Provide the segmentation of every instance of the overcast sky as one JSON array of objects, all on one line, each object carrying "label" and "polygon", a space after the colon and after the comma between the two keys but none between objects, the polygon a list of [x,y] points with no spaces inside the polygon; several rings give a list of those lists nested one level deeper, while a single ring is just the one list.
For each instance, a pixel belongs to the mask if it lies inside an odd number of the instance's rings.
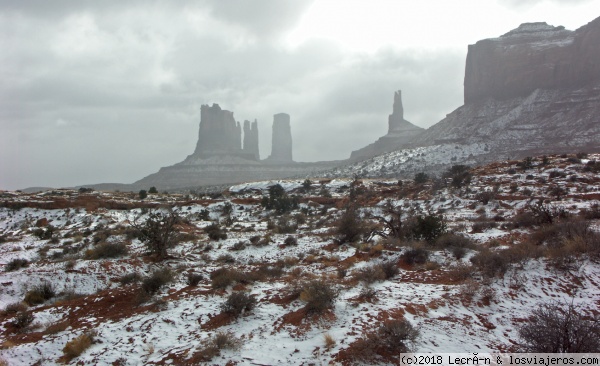
[{"label": "overcast sky", "polygon": [[600,0],[361,0],[302,0],[102,1],[0,0],[0,189],[16,189],[34,186],[70,186],[106,182],[130,183],[180,161],[193,152],[197,140],[200,105],[216,103],[233,112],[237,121],[258,119],[261,158],[270,155],[272,116],[283,111],[291,115],[294,160],[301,161],[341,159],[385,134],[395,90],[402,89],[405,118],[421,127],[429,127],[462,104],[464,67],[468,43],[504,34],[524,22],[544,21],[573,30],[600,16]]}]

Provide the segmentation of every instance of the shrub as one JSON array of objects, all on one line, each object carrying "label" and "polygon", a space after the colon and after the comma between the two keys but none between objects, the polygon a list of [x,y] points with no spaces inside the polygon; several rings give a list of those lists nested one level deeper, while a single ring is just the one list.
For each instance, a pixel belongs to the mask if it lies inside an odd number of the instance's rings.
[{"label": "shrub", "polygon": [[22,302],[15,302],[7,305],[1,314],[4,315],[13,314],[27,310],[27,305]]},{"label": "shrub", "polygon": [[227,239],[227,235],[226,230],[221,228],[218,224],[214,223],[205,228],[205,231],[210,239],[216,241],[223,240]]},{"label": "shrub", "polygon": [[280,214],[291,211],[292,210],[298,208],[298,198],[294,196],[292,197],[288,196],[284,189],[281,185],[277,184],[269,187],[269,196],[264,196],[260,204],[264,207],[269,210],[274,210]]},{"label": "shrub", "polygon": [[176,244],[178,233],[175,226],[180,220],[178,213],[172,210],[167,210],[166,212],[156,211],[150,212],[145,222],[140,224],[133,222],[131,225],[137,230],[139,239],[145,244],[149,251],[160,259],[164,259],[167,255],[167,250]]},{"label": "shrub", "polygon": [[240,291],[241,292],[233,292],[221,306],[222,311],[233,315],[237,317],[238,316],[247,311],[251,311],[255,307],[256,303],[256,299],[252,296]]},{"label": "shrub", "polygon": [[443,178],[451,178],[451,186],[456,188],[460,188],[464,186],[470,184],[471,176],[469,172],[469,166],[463,165],[454,165],[443,174]]},{"label": "shrub", "polygon": [[233,283],[238,281],[244,277],[244,274],[236,270],[222,267],[222,268],[217,269],[210,274],[211,284],[212,288],[217,289],[222,289],[227,287]]},{"label": "shrub", "polygon": [[189,286],[196,286],[200,283],[199,282],[203,280],[203,276],[200,274],[191,272],[187,274],[186,283]]},{"label": "shrub", "polygon": [[404,262],[409,265],[416,264],[422,264],[426,263],[429,257],[429,252],[425,249],[421,247],[414,247],[410,248],[403,253],[401,257]]},{"label": "shrub", "polygon": [[430,214],[428,215],[419,215],[413,218],[409,225],[410,225],[412,239],[417,240],[424,240],[429,243],[433,243],[439,237],[446,232],[446,223],[443,215],[436,215]]},{"label": "shrub", "polygon": [[366,284],[370,284],[385,279],[385,274],[381,268],[377,265],[374,265],[366,267],[353,271],[353,278],[359,281],[365,282]]},{"label": "shrub", "polygon": [[140,190],[138,194],[140,199],[142,200],[146,198],[148,194],[146,190]]},{"label": "shrub", "polygon": [[539,353],[573,353],[600,352],[600,318],[596,315],[591,318],[587,318],[580,307],[570,304],[564,304],[553,302],[539,305],[532,313],[528,322],[522,325],[518,331],[523,351]]},{"label": "shrub", "polygon": [[15,328],[19,331],[23,331],[24,330],[32,323],[34,319],[34,315],[30,312],[26,311],[20,311],[16,314],[15,319],[12,323]]},{"label": "shrub", "polygon": [[246,248],[246,244],[242,241],[238,241],[233,245],[231,246],[230,250],[235,251],[240,251],[245,249]]},{"label": "shrub", "polygon": [[474,248],[475,246],[472,240],[465,236],[453,233],[446,233],[439,237],[435,242],[435,246],[439,248]]},{"label": "shrub", "polygon": [[137,272],[133,272],[133,273],[126,274],[121,277],[119,281],[122,285],[126,285],[139,282],[142,278]]},{"label": "shrub", "polygon": [[158,193],[158,189],[157,191],[156,187],[153,186],[149,188],[148,193],[151,194],[156,194]]},{"label": "shrub", "polygon": [[347,206],[340,219],[337,225],[336,232],[338,239],[338,241],[340,244],[357,241],[365,231],[364,224],[360,218],[359,213],[353,204]]},{"label": "shrub", "polygon": [[496,197],[496,193],[495,193],[491,191],[486,191],[476,194],[475,199],[480,202],[486,205],[488,204],[490,200],[492,200]]},{"label": "shrub", "polygon": [[173,281],[174,277],[173,272],[169,268],[165,267],[154,271],[150,276],[143,279],[141,287],[142,291],[149,295],[152,295],[159,291],[161,287]]},{"label": "shrub", "polygon": [[90,250],[86,251],[85,256],[88,259],[94,259],[115,258],[126,255],[128,252],[127,246],[123,243],[100,243]]},{"label": "shrub", "polygon": [[44,281],[43,282],[35,286],[25,294],[24,302],[31,306],[41,304],[47,300],[51,299],[56,295],[54,287],[48,282]]},{"label": "shrub", "polygon": [[380,268],[384,275],[385,279],[389,279],[397,275],[399,271],[397,264],[393,261],[386,261],[379,264],[378,265],[379,269]]},{"label": "shrub", "polygon": [[503,276],[508,269],[510,265],[510,260],[509,256],[488,249],[484,249],[471,258],[471,262],[478,268],[485,277],[492,278],[498,276]]},{"label": "shrub", "polygon": [[204,341],[199,349],[199,353],[195,355],[192,361],[197,362],[209,362],[215,357],[219,355],[221,350],[228,349],[237,350],[241,345],[243,341],[230,332],[218,332],[213,336]]},{"label": "shrub", "polygon": [[12,260],[6,264],[4,270],[7,272],[15,271],[28,266],[30,262],[26,259],[18,258]]},{"label": "shrub", "polygon": [[316,313],[318,314],[323,312],[327,309],[332,307],[339,293],[335,287],[323,280],[313,280],[302,284],[300,291],[300,299],[306,303],[305,308],[308,313]]},{"label": "shrub", "polygon": [[93,344],[95,335],[93,332],[87,332],[71,340],[67,343],[63,349],[63,356],[67,362],[69,362],[80,355]]},{"label": "shrub", "polygon": [[591,204],[590,208],[581,210],[580,215],[584,218],[590,220],[596,219],[600,219],[600,205],[596,203],[592,205]]},{"label": "shrub", "polygon": [[296,246],[297,244],[297,240],[296,238],[292,236],[288,236],[284,241],[284,245],[289,246]]},{"label": "shrub", "polygon": [[429,176],[425,173],[424,172],[420,172],[420,173],[415,174],[414,179],[414,183],[417,184],[421,184],[425,183],[429,180]]},{"label": "shrub", "polygon": [[388,320],[374,332],[360,338],[352,345],[352,353],[350,353],[351,358],[369,364],[377,363],[383,361],[388,363],[399,364],[400,353],[406,353],[411,351],[416,343],[419,336],[419,331],[415,329],[408,321],[404,320]]}]

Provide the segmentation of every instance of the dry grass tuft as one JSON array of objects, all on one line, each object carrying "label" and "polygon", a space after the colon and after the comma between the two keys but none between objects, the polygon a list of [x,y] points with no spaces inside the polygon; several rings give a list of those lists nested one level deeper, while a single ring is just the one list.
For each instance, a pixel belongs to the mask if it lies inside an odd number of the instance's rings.
[{"label": "dry grass tuft", "polygon": [[93,344],[95,335],[95,332],[87,332],[68,342],[63,349],[63,358],[68,362],[79,356]]},{"label": "dry grass tuft", "polygon": [[332,349],[336,344],[337,343],[335,339],[331,334],[327,333],[326,332],[323,336],[325,345],[325,349],[328,350]]}]

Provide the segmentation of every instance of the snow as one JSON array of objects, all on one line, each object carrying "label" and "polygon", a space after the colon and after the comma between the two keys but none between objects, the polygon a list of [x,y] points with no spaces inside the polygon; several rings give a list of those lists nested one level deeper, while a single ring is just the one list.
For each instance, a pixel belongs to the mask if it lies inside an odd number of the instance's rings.
[{"label": "snow", "polygon": [[[169,258],[159,265],[145,257],[145,246],[138,239],[129,239],[122,233],[109,237],[113,241],[128,241],[129,256],[114,259],[86,260],[80,255],[92,246],[93,234],[75,238],[84,231],[125,227],[136,218],[143,220],[140,209],[87,211],[83,209],[0,208],[0,235],[10,239],[0,245],[0,265],[17,258],[29,259],[29,266],[12,272],[0,272],[0,309],[22,300],[27,289],[43,280],[52,281],[58,293],[66,290],[85,295],[74,302],[64,301],[59,297],[29,309],[36,316],[30,333],[42,332],[51,325],[67,320],[74,322],[62,330],[26,341],[8,332],[13,315],[0,317],[0,333],[13,343],[0,349],[0,358],[12,365],[58,365],[64,344],[89,330],[96,331],[96,342],[73,362],[109,365],[123,357],[127,365],[176,364],[192,358],[203,342],[218,332],[230,332],[243,341],[239,350],[225,350],[210,363],[223,364],[231,361],[241,365],[265,364],[276,365],[334,364],[336,355],[385,320],[400,316],[410,321],[421,333],[415,348],[416,352],[497,352],[513,345],[518,338],[517,329],[538,304],[556,300],[580,304],[588,312],[595,310],[600,300],[600,264],[586,257],[579,258],[575,266],[567,271],[557,270],[546,258],[528,259],[514,265],[501,277],[482,280],[475,270],[471,279],[455,282],[448,274],[460,265],[471,266],[469,259],[478,252],[470,248],[462,259],[456,260],[448,250],[431,248],[430,261],[440,269],[400,266],[397,276],[368,285],[377,293],[371,302],[356,300],[366,284],[352,282],[353,271],[387,261],[398,261],[406,248],[383,250],[382,255],[371,257],[350,245],[333,246],[332,230],[343,208],[301,204],[307,223],[291,234],[272,233],[267,230],[267,220],[279,217],[254,203],[234,204],[233,224],[228,227],[228,238],[217,242],[208,240],[202,229],[218,220],[224,226],[223,204],[241,197],[259,200],[273,184],[281,184],[284,189],[307,199],[317,194],[321,184],[315,178],[311,193],[297,193],[304,179],[292,179],[239,184],[228,189],[231,196],[209,203],[187,204],[178,210],[189,221],[184,228],[197,236],[171,249]],[[499,254],[528,234],[527,229],[508,229],[503,226],[534,198],[546,198],[574,215],[598,202],[585,196],[598,191],[597,182],[598,174],[581,171],[582,165],[553,158],[554,163],[543,167],[537,160],[530,170],[508,173],[517,166],[509,163],[492,168],[476,168],[468,189],[445,187],[426,195],[427,186],[401,197],[399,193],[382,193],[398,188],[397,179],[360,179],[361,188],[374,193],[373,203],[360,208],[362,213],[383,214],[384,201],[389,198],[395,206],[414,207],[421,212],[442,212],[450,228],[475,241],[478,248],[497,240]],[[127,289],[116,281],[123,275],[134,272],[146,275],[161,265],[167,265],[177,273],[176,280],[164,288],[150,301],[126,310],[128,315],[119,317],[92,310],[108,298],[120,300]],[[296,283],[313,278],[328,278],[340,291],[329,317],[302,320],[299,326],[284,322],[284,316],[304,308],[301,299],[277,302],[276,297],[285,297]],[[399,161],[446,160],[485,149],[484,144],[474,144],[464,151],[450,145],[401,151],[343,168],[339,173],[362,171],[372,174]],[[282,277],[240,284],[217,290],[210,288],[210,272],[222,267],[248,272],[263,264],[273,265],[284,262]],[[220,307],[230,293],[238,290],[247,292],[258,300],[255,308],[230,322],[213,329],[206,329],[207,322],[221,312]],[[44,217],[62,234],[56,244],[33,236],[36,222]],[[321,182],[335,197],[346,198],[352,178],[331,178]],[[548,196],[547,189],[551,183],[569,188],[569,195],[559,201]],[[471,230],[478,219],[491,221],[498,215],[504,218],[493,227],[476,233]],[[52,252],[61,253],[66,241],[82,246],[80,253],[66,253],[63,258],[52,258]],[[184,279],[190,270],[205,277],[197,287],[188,287]],[[251,236],[264,236],[271,233],[271,243],[260,247],[249,244]],[[477,193],[494,191],[498,194],[486,204],[477,199]],[[324,346],[324,333],[336,339],[336,345],[327,351]],[[206,208],[212,221],[198,221],[194,216]],[[296,236],[298,245],[281,246],[288,235]],[[235,263],[218,263],[216,258],[231,254]],[[565,172],[565,177],[549,178],[550,171]],[[240,241],[248,244],[244,250],[234,250],[233,246]],[[345,278],[336,278],[340,267],[348,270]],[[16,195],[13,199],[31,203],[25,195]],[[570,181],[569,176],[576,173],[582,179]],[[518,182],[517,192],[511,192],[513,182]],[[52,194],[45,194],[46,202],[52,202]],[[65,269],[70,260],[75,262],[70,270]],[[49,248],[44,258],[39,249]],[[329,218],[320,217],[322,207]],[[591,227],[599,230],[597,219]],[[75,323],[74,314],[81,314]],[[588,160],[600,158],[593,154]]]}]

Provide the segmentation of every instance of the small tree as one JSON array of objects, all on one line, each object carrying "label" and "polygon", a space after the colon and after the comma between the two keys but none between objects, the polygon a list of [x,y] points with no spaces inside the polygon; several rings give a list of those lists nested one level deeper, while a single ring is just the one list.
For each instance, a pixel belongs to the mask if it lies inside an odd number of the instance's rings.
[{"label": "small tree", "polygon": [[337,229],[338,243],[343,244],[349,242],[356,242],[365,231],[365,226],[362,221],[359,215],[358,211],[353,204],[347,206],[338,223]]},{"label": "small tree", "polygon": [[139,198],[143,200],[144,199],[148,196],[146,195],[148,195],[146,190],[140,190],[139,193]]},{"label": "small tree", "polygon": [[158,192],[156,188],[156,187],[153,186],[149,188],[148,193],[151,194],[157,194]]},{"label": "small tree", "polygon": [[429,176],[425,173],[424,172],[420,172],[420,173],[415,174],[414,181],[416,184],[422,184],[428,181],[429,180]]},{"label": "small tree", "polygon": [[278,213],[283,213],[288,212],[298,207],[298,198],[294,196],[292,197],[288,196],[283,187],[279,183],[269,187],[269,196],[264,196],[260,204],[267,209],[274,209]]},{"label": "small tree", "polygon": [[164,259],[167,255],[167,249],[175,245],[178,234],[175,225],[180,221],[180,217],[176,211],[170,209],[166,211],[154,211],[149,213],[146,221],[142,223],[132,222],[131,226],[137,230],[138,237],[147,247],[151,253],[156,255],[160,259]]},{"label": "small tree", "polygon": [[600,352],[600,318],[596,316],[590,318],[583,316],[581,308],[572,304],[563,304],[554,302],[541,305],[533,311],[529,322],[522,325],[519,329],[519,335],[521,339],[521,346],[525,352],[546,353],[571,353]]},{"label": "small tree", "polygon": [[306,193],[310,192],[312,184],[312,181],[308,179],[305,179],[303,183],[302,182],[303,191]]}]

